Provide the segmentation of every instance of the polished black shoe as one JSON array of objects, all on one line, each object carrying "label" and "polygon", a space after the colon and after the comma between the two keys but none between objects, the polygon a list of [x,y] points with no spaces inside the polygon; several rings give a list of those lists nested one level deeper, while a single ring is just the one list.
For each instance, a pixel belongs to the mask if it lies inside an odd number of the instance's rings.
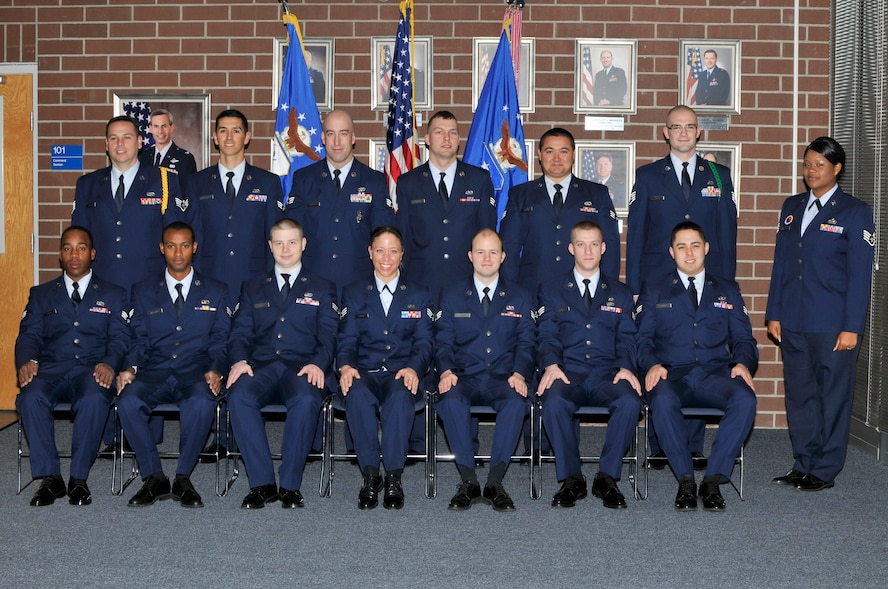
[{"label": "polished black shoe", "polygon": [[601,499],[604,506],[608,508],[615,509],[627,508],[627,504],[625,498],[619,489],[615,480],[608,474],[598,473],[593,482],[591,489],[593,496]]},{"label": "polished black shoe", "polygon": [[709,511],[724,511],[726,506],[725,501],[720,492],[718,481],[704,481],[700,484],[699,495],[702,499],[703,509]]},{"label": "polished black shoe", "polygon": [[692,463],[694,471],[705,471],[708,466],[708,459],[700,452],[691,452]]},{"label": "polished black shoe", "polygon": [[66,486],[61,476],[49,476],[43,478],[39,487],[32,497],[30,503],[31,506],[45,506],[53,504],[56,499],[66,496]]},{"label": "polished black shoe", "polygon": [[834,483],[831,481],[825,481],[811,474],[807,474],[794,486],[798,491],[815,492],[834,487]]},{"label": "polished black shoe", "polygon": [[207,445],[201,452],[199,462],[207,464],[216,462],[217,458],[216,454],[218,453],[218,458],[221,459],[226,457],[228,453],[227,448],[214,442]]},{"label": "polished black shoe", "polygon": [[377,508],[378,503],[378,493],[382,490],[383,482],[383,478],[378,475],[364,475],[362,486],[359,492],[358,503],[359,509],[364,510]]},{"label": "polished black shoe", "polygon": [[784,475],[773,478],[771,482],[774,484],[794,487],[802,482],[802,481],[807,474],[797,470],[793,469]]},{"label": "polished black shoe", "polygon": [[404,493],[402,487],[400,474],[386,473],[384,483],[384,495],[383,504],[386,509],[401,509],[404,505]]},{"label": "polished black shoe", "polygon": [[645,465],[647,469],[656,470],[663,470],[668,465],[668,461],[664,451],[660,450],[650,455],[646,460]]},{"label": "polished black shoe", "polygon": [[179,502],[182,507],[193,508],[200,508],[204,506],[201,497],[188,477],[176,477],[172,485],[171,492],[172,499]]},{"label": "polished black shoe", "polygon": [[486,484],[483,491],[483,497],[487,502],[491,504],[494,511],[503,512],[512,512],[516,510],[515,506],[513,501],[506,491],[501,483]]},{"label": "polished black shoe", "polygon": [[87,485],[86,480],[71,478],[69,479],[68,490],[69,504],[77,506],[83,506],[90,505],[92,501],[91,493]]},{"label": "polished black shoe", "polygon": [[463,511],[467,510],[475,503],[482,502],[482,492],[479,484],[467,481],[462,481],[458,486],[456,494],[452,497],[448,506],[449,510]]},{"label": "polished black shoe", "polygon": [[580,474],[579,476],[572,476],[565,479],[560,489],[554,496],[552,502],[552,507],[558,507],[569,508],[574,506],[578,500],[584,499],[587,495],[587,486],[585,478]]},{"label": "polished black shoe", "polygon": [[302,495],[300,490],[289,490],[282,487],[280,489],[280,498],[282,508],[287,509],[303,508],[305,504],[303,495]]},{"label": "polished black shoe", "polygon": [[133,507],[142,507],[152,505],[159,500],[163,500],[171,497],[171,488],[169,480],[164,474],[153,474],[144,481],[142,488],[128,501],[128,506]]},{"label": "polished black shoe", "polygon": [[685,476],[679,482],[679,488],[674,502],[674,506],[677,511],[689,511],[697,509],[697,487],[695,481],[692,476]]},{"label": "polished black shoe", "polygon": [[244,499],[241,505],[241,509],[256,509],[263,508],[266,504],[274,502],[280,499],[277,486],[278,485],[272,484],[251,488],[249,493]]}]

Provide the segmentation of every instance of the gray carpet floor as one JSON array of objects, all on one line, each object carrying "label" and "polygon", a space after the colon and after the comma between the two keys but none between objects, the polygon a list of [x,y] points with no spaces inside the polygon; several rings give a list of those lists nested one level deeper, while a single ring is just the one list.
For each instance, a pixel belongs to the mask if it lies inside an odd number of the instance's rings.
[{"label": "gray carpet floor", "polygon": [[[772,485],[769,480],[791,466],[791,453],[787,431],[755,430],[747,446],[745,502],[728,485],[722,488],[729,507],[722,513],[677,513],[671,508],[677,485],[670,471],[651,471],[647,501],[629,501],[628,510],[607,510],[591,496],[572,509],[553,509],[549,503],[556,488],[554,464],[544,464],[543,497],[538,502],[529,498],[528,467],[515,464],[504,482],[518,505],[516,513],[500,514],[481,504],[462,514],[446,510],[459,479],[452,464],[440,464],[438,496],[431,501],[424,496],[423,465],[409,465],[405,473],[406,507],[399,511],[359,511],[355,502],[361,478],[355,465],[337,462],[333,496],[318,497],[319,462],[307,465],[304,510],[282,510],[277,503],[253,512],[238,508],[249,487],[243,472],[228,497],[214,495],[215,467],[199,464],[192,477],[207,506],[203,509],[185,509],[170,500],[145,508],[127,508],[126,502],[138,488],[137,482],[120,497],[110,494],[111,462],[98,460],[89,479],[95,502],[89,507],[72,507],[65,500],[43,509],[28,506],[35,484],[16,496],[16,426],[0,431],[0,587],[273,587],[652,587],[888,587],[888,468],[853,447],[835,488],[818,493],[804,493]],[[584,446],[600,448],[602,428],[583,428]],[[69,424],[57,421],[59,442],[71,434]],[[175,442],[177,423],[167,423],[167,446]],[[279,424],[269,424],[272,440],[279,440]],[[587,464],[585,474],[591,480],[596,466]],[[489,430],[482,428],[482,444],[489,441]],[[630,495],[625,476],[620,489]]]}]

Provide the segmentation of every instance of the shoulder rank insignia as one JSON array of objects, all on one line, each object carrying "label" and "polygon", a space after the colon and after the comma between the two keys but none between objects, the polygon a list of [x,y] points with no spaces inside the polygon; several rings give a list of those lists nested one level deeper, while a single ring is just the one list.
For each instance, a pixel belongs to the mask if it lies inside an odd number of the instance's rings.
[{"label": "shoulder rank insignia", "polygon": [[871,232],[864,228],[863,233],[863,238],[871,247],[875,247],[875,233]]},{"label": "shoulder rank insignia", "polygon": [[122,310],[121,312],[121,316],[124,321],[128,324],[129,324],[133,315],[134,311],[132,308],[127,311],[128,310]]},{"label": "shoulder rank insignia", "polygon": [[347,306],[344,306],[340,309],[335,302],[330,302],[333,309],[338,315],[340,320],[342,320],[346,317],[347,313]]},{"label": "shoulder rank insignia", "polygon": [[535,310],[531,310],[531,315],[532,319],[536,322],[543,315],[545,311],[545,307],[546,306],[542,305],[537,309]]},{"label": "shoulder rank insignia", "polygon": [[226,306],[226,312],[230,318],[233,318],[234,316],[237,312],[240,306],[240,302],[238,302],[233,308]]},{"label": "shoulder rank insignia", "polygon": [[177,207],[184,213],[188,208],[189,204],[189,200],[186,198],[182,198],[176,197],[175,200]]},{"label": "shoulder rank insignia", "polygon": [[438,310],[440,311],[434,312],[430,307],[426,307],[426,312],[428,316],[432,322],[436,322],[440,319],[442,315],[442,311]]},{"label": "shoulder rank insignia", "polygon": [[634,190],[630,193],[628,203],[630,207],[635,202],[636,198],[636,191]]}]

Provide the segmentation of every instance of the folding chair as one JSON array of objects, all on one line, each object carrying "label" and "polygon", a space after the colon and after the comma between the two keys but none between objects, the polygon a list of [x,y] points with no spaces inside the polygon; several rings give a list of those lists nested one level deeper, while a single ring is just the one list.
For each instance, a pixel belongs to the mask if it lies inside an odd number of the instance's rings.
[{"label": "folding chair", "polygon": [[[719,424],[725,413],[723,410],[714,408],[682,408],[682,414],[687,419],[704,419],[709,423],[714,422]],[[740,447],[739,455],[735,458],[735,465],[739,465],[739,486],[735,484],[732,477],[729,481],[730,484],[738,494],[740,500],[745,500],[743,493],[744,470],[745,442]]]}]

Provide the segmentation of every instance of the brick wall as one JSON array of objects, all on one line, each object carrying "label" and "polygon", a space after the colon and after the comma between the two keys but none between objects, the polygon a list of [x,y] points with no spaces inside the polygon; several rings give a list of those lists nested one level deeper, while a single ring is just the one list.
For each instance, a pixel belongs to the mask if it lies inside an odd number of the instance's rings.
[{"label": "brick wall", "polygon": [[[766,338],[763,325],[776,219],[783,197],[798,191],[798,145],[827,132],[828,118],[830,0],[801,1],[799,136],[791,137],[792,103],[793,13],[791,0],[752,0],[739,7],[727,0],[710,0],[694,5],[678,0],[529,0],[524,11],[524,37],[536,37],[536,112],[525,117],[525,135],[534,139],[553,124],[570,128],[580,140],[635,140],[638,166],[666,155],[660,130],[666,110],[678,102],[679,38],[742,39],[742,115],[731,117],[729,131],[705,133],[707,141],[742,141],[738,274],[760,345],[762,363],[757,378],[759,427],[785,427],[780,366],[775,347]],[[0,62],[38,62],[40,280],[46,280],[56,272],[57,237],[69,218],[77,173],[49,171],[50,144],[84,142],[86,171],[107,165],[102,137],[115,93],[211,93],[213,114],[226,107],[242,109],[254,124],[254,144],[248,154],[254,165],[269,166],[267,138],[272,134],[272,37],[285,35],[275,0],[132,0],[124,4],[110,0],[7,0],[0,9]],[[350,110],[357,122],[358,153],[366,157],[367,138],[384,138],[383,113],[370,111],[370,36],[394,36],[398,14],[396,0],[305,0],[290,3],[307,37],[335,37],[335,105]],[[434,35],[434,107],[451,109],[462,122],[462,135],[467,136],[470,118],[472,36],[497,37],[505,4],[500,1],[440,0],[434,3],[417,0],[415,19],[417,35]],[[637,115],[626,115],[624,132],[583,132],[583,116],[573,113],[574,38],[638,39]]]}]

